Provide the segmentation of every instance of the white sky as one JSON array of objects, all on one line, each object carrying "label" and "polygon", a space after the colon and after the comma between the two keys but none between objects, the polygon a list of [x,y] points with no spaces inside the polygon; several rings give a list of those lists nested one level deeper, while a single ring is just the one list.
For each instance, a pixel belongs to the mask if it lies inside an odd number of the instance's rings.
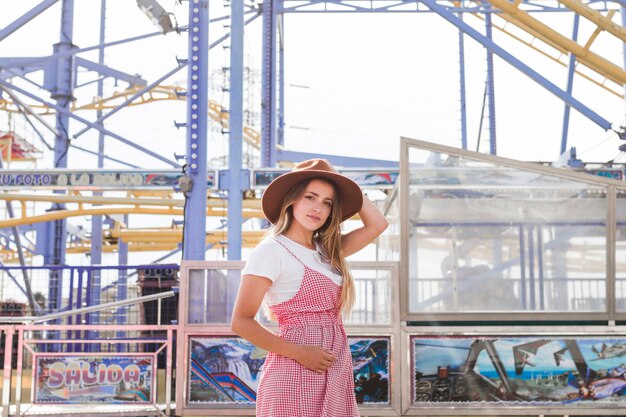
[{"label": "white sky", "polygon": [[[435,14],[389,14],[323,14],[287,15],[285,19],[286,83],[286,147],[295,150],[395,160],[399,159],[399,137],[403,136],[460,147],[460,119],[458,33],[456,28]],[[495,57],[495,75],[498,155],[517,159],[548,161],[558,159],[564,103],[500,59]],[[107,128],[167,157],[185,152],[185,131],[174,129],[174,121],[185,121],[185,102],[170,102],[146,104],[121,111],[106,122]],[[112,67],[133,74],[140,74],[150,83],[176,66],[175,57],[187,58],[186,34],[170,34],[111,48],[106,51],[106,63]],[[0,57],[48,55],[59,38],[60,2],[0,43]],[[577,147],[579,157],[587,161],[626,160],[617,149],[621,143],[613,133],[606,132],[577,112],[572,110],[569,145]],[[474,41],[466,36],[466,76],[469,149],[476,149],[486,71],[485,51]],[[131,0],[108,0],[107,41],[154,32],[155,28]],[[624,123],[625,101],[576,76],[573,96],[616,125]],[[517,44],[501,32],[494,30],[495,42],[564,89],[567,69]],[[79,47],[91,46],[98,42],[100,0],[75,1],[74,43]],[[259,74],[261,66],[261,21],[261,17],[246,28],[245,52],[247,64]],[[145,156],[112,139],[107,139],[108,154],[150,168],[168,168],[161,162]],[[591,48],[621,67],[624,61],[621,41],[602,32]],[[0,29],[39,2],[0,0]],[[227,153],[226,142],[214,123],[210,122],[209,165],[220,168],[216,160]],[[543,13],[532,15],[570,37],[573,16]],[[97,158],[76,150],[69,150],[69,168],[94,168]],[[187,22],[187,2],[180,5],[175,0],[160,0],[161,4],[174,14],[181,25]],[[222,46],[210,52],[209,63],[212,73],[229,64]],[[88,103],[96,93],[94,84],[76,91],[77,103]],[[97,134],[90,132],[80,137],[76,145],[97,150]],[[260,115],[260,81],[259,77],[253,87],[256,93],[249,100],[253,111]],[[585,43],[594,27],[582,17],[579,43]],[[186,69],[163,84],[186,86]],[[217,39],[226,30],[220,22],[210,26],[210,40]],[[224,15],[222,2],[211,2],[211,18]],[[218,86],[211,87],[210,99],[227,104]],[[487,152],[489,136],[484,120],[480,151]],[[466,16],[465,21],[483,33],[483,22],[472,16]],[[125,84],[116,87],[108,80],[105,89],[105,96],[122,89]],[[6,114],[0,114],[0,130],[7,130]],[[96,112],[81,112],[80,116],[94,120]],[[31,131],[24,129],[26,136],[40,146]],[[76,132],[84,127],[72,121],[71,131]],[[81,56],[96,61],[98,55],[93,52]],[[50,167],[49,156],[38,167]],[[83,74],[82,79],[93,79],[93,74]],[[16,120],[18,132],[24,121]],[[108,161],[104,167],[118,167]],[[619,24],[619,12],[613,19]]]},{"label": "white sky", "polygon": [[[295,150],[310,150],[371,158],[398,159],[398,137],[405,136],[460,147],[460,113],[457,29],[435,14],[288,14],[285,19],[286,79],[286,146]],[[555,160],[560,147],[563,106],[560,100],[499,58],[495,56],[496,122],[498,153],[503,156],[529,160]],[[108,128],[168,156],[184,151],[184,131],[173,129],[173,120],[184,121],[185,103],[161,102],[121,112],[109,119]],[[187,56],[186,35],[171,34],[107,49],[106,63],[125,72],[141,74],[149,83],[175,66],[175,57]],[[0,56],[35,56],[50,53],[54,42],[58,41],[60,2],[0,44]],[[569,145],[576,146],[582,159],[600,161],[615,158],[620,143],[614,134],[604,131],[576,111],[572,111]],[[468,140],[470,149],[476,149],[486,70],[485,52],[475,41],[466,36]],[[107,41],[154,31],[154,27],[132,1],[108,0]],[[577,76],[573,95],[606,119],[618,125],[624,123],[624,101]],[[565,87],[566,69],[517,44],[499,31],[494,30],[495,41],[561,87]],[[97,43],[99,0],[76,1],[74,41],[80,48]],[[253,69],[260,71],[260,18],[246,30],[245,58]],[[591,48],[623,67],[622,43],[608,33],[602,33]],[[569,37],[573,20],[571,15],[533,14]],[[0,23],[3,27],[38,2],[25,1],[3,8]],[[186,24],[187,7],[172,0],[162,0],[163,7],[175,13],[180,24]],[[209,59],[212,72],[228,64],[223,48],[218,47],[211,52]],[[219,134],[214,134],[210,159],[228,152]],[[587,20],[581,18],[580,43],[584,43],[594,28]],[[95,86],[76,91],[78,102],[88,102],[95,93]],[[185,85],[186,70],[182,70],[165,84]],[[225,30],[220,22],[210,27],[210,39],[217,39]],[[70,165],[92,162],[82,152],[72,151],[78,155],[70,160]],[[224,15],[220,2],[211,2],[211,18]],[[95,135],[84,135],[76,144],[87,147],[95,143]],[[469,14],[464,20],[482,32],[482,22]],[[480,151],[488,151],[489,132],[483,130]],[[225,101],[215,85],[210,98],[219,102]],[[161,162],[146,158],[145,167],[163,166]],[[258,115],[260,100],[256,94],[251,101]],[[109,152],[114,156],[130,155],[114,149]],[[95,52],[82,55],[96,61]],[[95,116],[86,112],[80,116],[91,118]],[[83,128],[74,122],[73,131]],[[254,89],[260,92],[260,78]],[[619,12],[613,19],[619,24]],[[115,89],[109,84],[107,94]]]}]

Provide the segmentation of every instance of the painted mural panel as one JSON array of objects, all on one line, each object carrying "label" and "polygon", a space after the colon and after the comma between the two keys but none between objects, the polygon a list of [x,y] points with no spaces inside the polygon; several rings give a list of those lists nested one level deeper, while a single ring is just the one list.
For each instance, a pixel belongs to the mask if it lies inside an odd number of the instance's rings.
[{"label": "painted mural panel", "polygon": [[107,404],[149,404],[154,403],[154,366],[155,362],[153,356],[125,356],[121,355],[107,356],[63,355],[65,356],[40,354],[35,356],[33,372],[34,377],[33,404],[88,404],[92,403]]},{"label": "painted mural panel", "polygon": [[410,341],[412,378],[412,403],[417,406],[426,403],[457,403],[488,402],[515,405],[575,405],[582,402],[615,403],[626,404],[626,338],[565,338],[505,337],[501,338],[485,337],[426,337],[412,336]]},{"label": "painted mural panel", "polygon": [[[189,369],[187,389],[188,404],[252,404],[256,401],[256,394],[266,356],[266,352],[239,337],[227,336],[217,337],[192,337],[189,341]],[[386,336],[349,337],[349,343],[352,355],[355,381],[355,395],[359,404],[381,406],[390,405],[390,370],[389,360],[390,338]]]}]

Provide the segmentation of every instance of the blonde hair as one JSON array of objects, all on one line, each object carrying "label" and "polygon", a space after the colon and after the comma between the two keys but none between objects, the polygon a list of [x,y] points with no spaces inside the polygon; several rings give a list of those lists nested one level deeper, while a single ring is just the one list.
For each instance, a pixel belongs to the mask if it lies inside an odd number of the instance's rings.
[{"label": "blonde hair", "polygon": [[325,182],[331,185],[334,191],[333,196],[333,201],[330,214],[324,225],[314,232],[313,238],[319,242],[331,263],[331,268],[335,268],[340,272],[343,277],[343,282],[340,300],[340,310],[343,314],[348,315],[354,305],[355,293],[353,279],[344,257],[342,248],[341,233],[342,212],[340,199],[335,186],[332,182],[323,178],[310,178],[299,183],[292,187],[286,194],[281,207],[278,219],[270,230],[270,235],[277,236],[283,234],[290,228],[293,222],[293,206],[297,199],[304,194],[304,192],[309,184],[313,179],[317,179]]}]

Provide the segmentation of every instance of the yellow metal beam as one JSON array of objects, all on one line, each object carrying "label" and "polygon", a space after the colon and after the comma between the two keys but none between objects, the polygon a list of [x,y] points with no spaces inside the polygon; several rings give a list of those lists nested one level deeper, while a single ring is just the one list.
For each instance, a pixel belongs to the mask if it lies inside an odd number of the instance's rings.
[{"label": "yellow metal beam", "polygon": [[[163,239],[170,241],[181,241],[183,234],[183,229],[160,230],[138,229],[132,229],[122,230],[114,229],[107,234],[111,237],[121,239],[126,242],[139,241],[165,241]],[[214,243],[226,239],[227,235],[227,230],[216,230],[207,232],[207,243]],[[242,237],[246,240],[253,240],[260,241],[265,235],[267,231],[261,230],[247,230],[242,232]]]},{"label": "yellow metal beam", "polygon": [[[222,106],[216,102],[212,101],[209,101],[208,109],[208,113],[211,118],[222,126],[223,128],[228,129],[229,125],[229,113],[223,112]],[[243,127],[243,137],[244,141],[256,149],[260,149],[260,133],[254,129],[249,127]]]},{"label": "yellow metal beam", "polygon": [[[70,204],[70,203],[83,204],[103,205],[110,204],[119,205],[142,206],[184,207],[184,200],[180,199],[131,198],[129,197],[124,198],[93,196],[69,195],[48,194],[50,195],[26,194],[0,193],[0,200],[10,201],[31,202],[44,202]],[[261,209],[261,201],[257,199],[247,199],[242,202],[243,209]],[[207,201],[207,207],[227,208],[227,201],[222,199],[210,198]]]},{"label": "yellow metal beam", "polygon": [[626,71],[616,65],[585,48],[574,41],[554,30],[545,24],[532,17],[527,13],[506,0],[487,0],[494,6],[525,25],[555,44],[559,45],[576,56],[578,61],[582,63],[598,73],[606,77],[619,85],[626,84]]},{"label": "yellow metal beam", "polygon": [[612,34],[624,42],[626,42],[626,28],[623,27],[615,23],[608,17],[603,16],[601,13],[584,4],[578,0],[557,0],[563,5],[597,25],[601,29],[606,31]]},{"label": "yellow metal beam", "polygon": [[61,203],[66,204],[72,203],[83,204],[106,205],[106,204],[140,206],[184,207],[184,200],[180,199],[175,200],[140,198],[118,198],[112,197],[90,196],[63,195],[55,194],[44,195],[36,194],[25,194],[3,193],[0,196],[0,200],[10,201],[41,202]]},{"label": "yellow metal beam", "polygon": [[[567,67],[568,63],[561,60],[560,57],[556,57],[540,48],[533,43],[533,39],[538,39],[559,52],[561,56],[568,57],[568,51],[564,48],[548,39],[520,22],[516,19],[506,14],[497,15],[504,20],[523,30],[534,37],[530,42],[520,37],[506,29],[506,23],[503,27],[493,22],[493,27],[512,38],[562,66]],[[605,82],[606,78],[601,82],[584,73],[575,68],[574,72],[579,76],[621,99],[624,99],[623,88],[614,89],[609,87]],[[472,15],[480,20],[485,21],[484,17],[478,13],[472,13]],[[611,18],[617,10],[610,10],[608,16]],[[588,48],[589,41],[585,47]],[[461,3],[455,3],[457,6]]]},{"label": "yellow metal beam", "polygon": [[[45,214],[31,216],[19,218],[0,220],[0,229],[10,227],[26,225],[81,216],[105,215],[114,214],[137,214],[160,215],[172,215],[183,216],[183,210],[175,208],[126,207],[98,207],[96,208],[52,211]],[[264,218],[262,211],[256,210],[244,210],[242,214],[243,218]],[[224,217],[228,214],[226,209],[222,209],[210,208],[207,212],[207,216],[217,216]]]}]

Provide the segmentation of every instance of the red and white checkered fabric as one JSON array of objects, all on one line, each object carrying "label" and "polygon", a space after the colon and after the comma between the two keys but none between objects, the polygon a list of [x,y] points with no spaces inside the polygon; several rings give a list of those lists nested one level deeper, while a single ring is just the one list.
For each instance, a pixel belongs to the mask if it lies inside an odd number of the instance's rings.
[{"label": "red and white checkered fabric", "polygon": [[337,359],[324,374],[319,374],[306,368],[295,360],[269,352],[265,362],[263,374],[259,384],[256,402],[256,417],[349,417],[360,416],[355,399],[352,360],[347,338],[339,311],[341,288],[328,277],[308,267],[292,252],[279,242],[282,246],[304,266],[304,274],[300,289],[293,298],[270,307],[279,322],[280,336],[294,343],[305,345],[316,345],[332,351]]}]

